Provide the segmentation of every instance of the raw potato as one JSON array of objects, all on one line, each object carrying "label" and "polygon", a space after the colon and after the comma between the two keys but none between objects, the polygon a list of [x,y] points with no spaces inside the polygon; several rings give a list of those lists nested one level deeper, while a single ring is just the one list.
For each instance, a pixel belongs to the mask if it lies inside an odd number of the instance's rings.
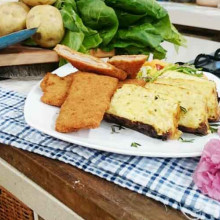
[{"label": "raw potato", "polygon": [[29,7],[24,4],[20,2],[12,2],[8,3],[5,3],[1,5],[0,6],[0,36],[2,36],[21,30],[26,28],[26,18],[29,11],[30,10]]},{"label": "raw potato", "polygon": [[44,47],[48,48],[53,47],[61,41],[64,35],[64,28],[62,18],[60,13],[58,9],[52,6],[48,5],[38,5],[40,6],[36,6],[31,9],[27,16],[26,23],[27,28],[31,28],[38,27],[37,33],[32,37],[36,43],[42,47]]},{"label": "raw potato", "polygon": [[57,1],[55,0],[22,0],[24,3],[30,6],[43,5],[51,5]]}]

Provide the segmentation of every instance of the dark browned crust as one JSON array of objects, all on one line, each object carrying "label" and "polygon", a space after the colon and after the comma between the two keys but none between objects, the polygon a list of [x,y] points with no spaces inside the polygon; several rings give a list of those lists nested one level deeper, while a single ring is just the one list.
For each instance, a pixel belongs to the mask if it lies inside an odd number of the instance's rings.
[{"label": "dark browned crust", "polygon": [[153,126],[139,122],[131,121],[125,118],[117,116],[107,113],[105,113],[104,118],[107,122],[119,124],[137,131],[154,138],[163,139],[161,140],[166,140],[170,138],[171,134],[170,132],[167,132],[162,135],[158,135],[156,131]]},{"label": "dark browned crust", "polygon": [[198,128],[195,129],[195,128],[186,127],[181,125],[178,126],[178,129],[184,132],[196,134],[206,135],[208,134],[209,128],[208,124],[204,123],[206,122],[201,122],[203,123],[200,123]]},{"label": "dark browned crust", "polygon": [[211,122],[215,122],[219,121],[220,117],[219,112],[219,108],[218,110],[218,114],[215,118],[213,115],[211,119],[209,116],[208,121]]},{"label": "dark browned crust", "polygon": [[147,56],[143,55],[122,55],[123,57],[125,56],[129,58],[126,60],[119,58],[122,56],[115,56],[109,60],[108,59],[108,63],[109,63],[120,69],[121,69],[127,73],[128,73],[128,77],[133,79],[136,78],[138,72],[145,62],[147,58]]},{"label": "dark browned crust", "polygon": [[[90,72],[113,77],[120,79],[118,80],[123,80],[127,78],[127,73],[122,70],[117,68],[109,63],[105,63],[104,61],[100,59],[87,54],[84,54],[71,49],[70,48],[63,45],[58,44],[54,49],[57,53],[60,56],[67,60],[75,67],[79,70],[85,72]],[[67,50],[71,54],[69,55],[65,54]],[[82,59],[82,58],[86,58],[86,61]],[[93,61],[91,62],[87,61],[89,60]]]}]

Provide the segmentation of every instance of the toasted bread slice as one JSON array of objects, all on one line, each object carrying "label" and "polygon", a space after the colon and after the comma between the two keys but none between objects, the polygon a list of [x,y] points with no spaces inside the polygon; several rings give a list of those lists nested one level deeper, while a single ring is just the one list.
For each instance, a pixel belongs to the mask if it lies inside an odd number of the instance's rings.
[{"label": "toasted bread slice", "polygon": [[41,101],[49,105],[57,106],[60,107],[64,102],[67,96],[69,88],[70,88],[73,78],[72,79],[73,74],[71,74],[65,77],[60,77],[55,74],[49,73],[47,73],[44,77],[40,85],[43,92],[43,94],[41,98]]},{"label": "toasted bread slice", "polygon": [[132,84],[142,86],[142,87],[145,86],[146,83],[147,82],[141,79],[127,79],[123,81],[119,81],[118,86],[118,88],[120,88],[125,84]]},{"label": "toasted bread slice", "polygon": [[123,125],[155,138],[159,138],[163,140],[169,139],[173,139],[178,138],[181,133],[177,128],[179,119],[180,112],[180,108],[179,103],[172,99],[168,97],[167,99],[157,97],[155,93],[143,87],[130,84],[126,84],[116,91],[111,101],[110,106],[105,115],[105,120]]},{"label": "toasted bread slice", "polygon": [[136,78],[137,74],[142,66],[145,62],[147,58],[147,56],[145,55],[118,55],[120,56],[115,56],[111,58],[108,62],[109,63],[120,69],[121,69],[128,73],[128,77],[133,79]]},{"label": "toasted bread slice", "polygon": [[156,80],[156,83],[171,85],[176,85],[176,86],[188,89],[192,91],[195,91],[199,93],[206,98],[207,102],[208,112],[208,120],[211,121],[218,121],[219,119],[219,112],[217,95],[216,86],[215,82],[207,80],[203,79],[205,80],[200,79],[199,81],[195,80],[182,79],[176,78],[177,79],[167,78],[160,78]]},{"label": "toasted bread slice", "polygon": [[180,115],[179,125],[179,129],[186,132],[193,133],[204,134],[202,135],[208,134],[209,128],[208,119],[207,100],[202,95],[195,91],[190,90],[175,86],[163,84],[151,83],[147,83],[144,87],[153,91],[160,96],[168,96],[174,99],[178,102],[180,103],[181,112]]},{"label": "toasted bread slice", "polygon": [[80,130],[78,129],[95,128],[99,127],[100,123],[103,118],[105,112],[108,108],[110,103],[111,98],[117,87],[118,81],[116,78],[89,73],[77,72],[79,73],[73,74],[73,81],[68,93],[68,95],[64,103],[61,108],[59,115],[56,122],[56,130],[59,132],[63,132],[65,133]]},{"label": "toasted bread slice", "polygon": [[84,54],[71,49],[69,47],[62,45],[58,44],[54,49],[58,54],[60,56],[67,60],[75,67],[79,70],[89,72],[96,73],[113,77],[123,80],[127,77],[127,73],[122,70],[117,68],[112,65],[107,63],[100,59],[87,54]]}]

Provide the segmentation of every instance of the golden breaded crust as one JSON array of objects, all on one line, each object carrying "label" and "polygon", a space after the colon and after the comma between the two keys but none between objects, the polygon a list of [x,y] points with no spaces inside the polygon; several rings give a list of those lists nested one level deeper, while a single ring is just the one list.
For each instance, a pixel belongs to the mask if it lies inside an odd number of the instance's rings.
[{"label": "golden breaded crust", "polygon": [[81,53],[71,49],[70,48],[63,45],[58,44],[54,49],[58,54],[60,56],[67,60],[75,67],[81,71],[96,73],[113,77],[123,80],[127,77],[127,73],[122,70],[117,68],[110,64],[106,63],[102,60],[93,56]]},{"label": "golden breaded crust", "polygon": [[97,128],[100,124],[105,112],[109,108],[110,100],[113,94],[117,87],[118,79],[107,76],[103,76],[84,72],[86,73],[77,73],[73,75],[73,82],[69,90],[69,94],[61,108],[59,115],[56,122],[56,131],[65,133],[75,131],[80,129],[89,128]]},{"label": "golden breaded crust", "polygon": [[120,88],[125,84],[133,84],[139,86],[137,85],[144,87],[146,83],[147,82],[141,79],[127,79],[123,81],[119,81],[118,86],[118,88]]},{"label": "golden breaded crust", "polygon": [[49,77],[51,73],[49,71],[44,77],[40,84],[41,89],[44,93],[45,91],[47,86],[47,82]]},{"label": "golden breaded crust", "polygon": [[111,58],[108,62],[109,63],[122,70],[128,73],[128,77],[133,79],[136,78],[138,72],[145,62],[147,58],[147,56],[145,55],[118,55],[120,56],[115,56]]},{"label": "golden breaded crust", "polygon": [[67,96],[69,88],[70,88],[72,81],[73,78],[72,77],[73,74],[71,74],[65,77],[60,77],[56,75],[51,73],[47,73],[43,79],[40,85],[41,88],[43,92],[43,94],[41,98],[41,101],[49,105],[57,106],[60,107],[64,102]]}]

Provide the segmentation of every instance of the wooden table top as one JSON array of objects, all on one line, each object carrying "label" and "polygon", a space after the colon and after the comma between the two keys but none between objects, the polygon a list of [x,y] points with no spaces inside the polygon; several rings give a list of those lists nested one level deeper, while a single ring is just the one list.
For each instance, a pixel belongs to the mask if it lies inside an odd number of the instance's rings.
[{"label": "wooden table top", "polygon": [[115,219],[128,220],[179,220],[186,219],[182,213],[145,196],[136,193],[112,183],[72,166],[59,161],[50,159],[39,155],[1,144],[0,145],[0,157],[6,161],[22,173],[40,186],[78,214],[85,219],[92,220],[111,220]]}]

